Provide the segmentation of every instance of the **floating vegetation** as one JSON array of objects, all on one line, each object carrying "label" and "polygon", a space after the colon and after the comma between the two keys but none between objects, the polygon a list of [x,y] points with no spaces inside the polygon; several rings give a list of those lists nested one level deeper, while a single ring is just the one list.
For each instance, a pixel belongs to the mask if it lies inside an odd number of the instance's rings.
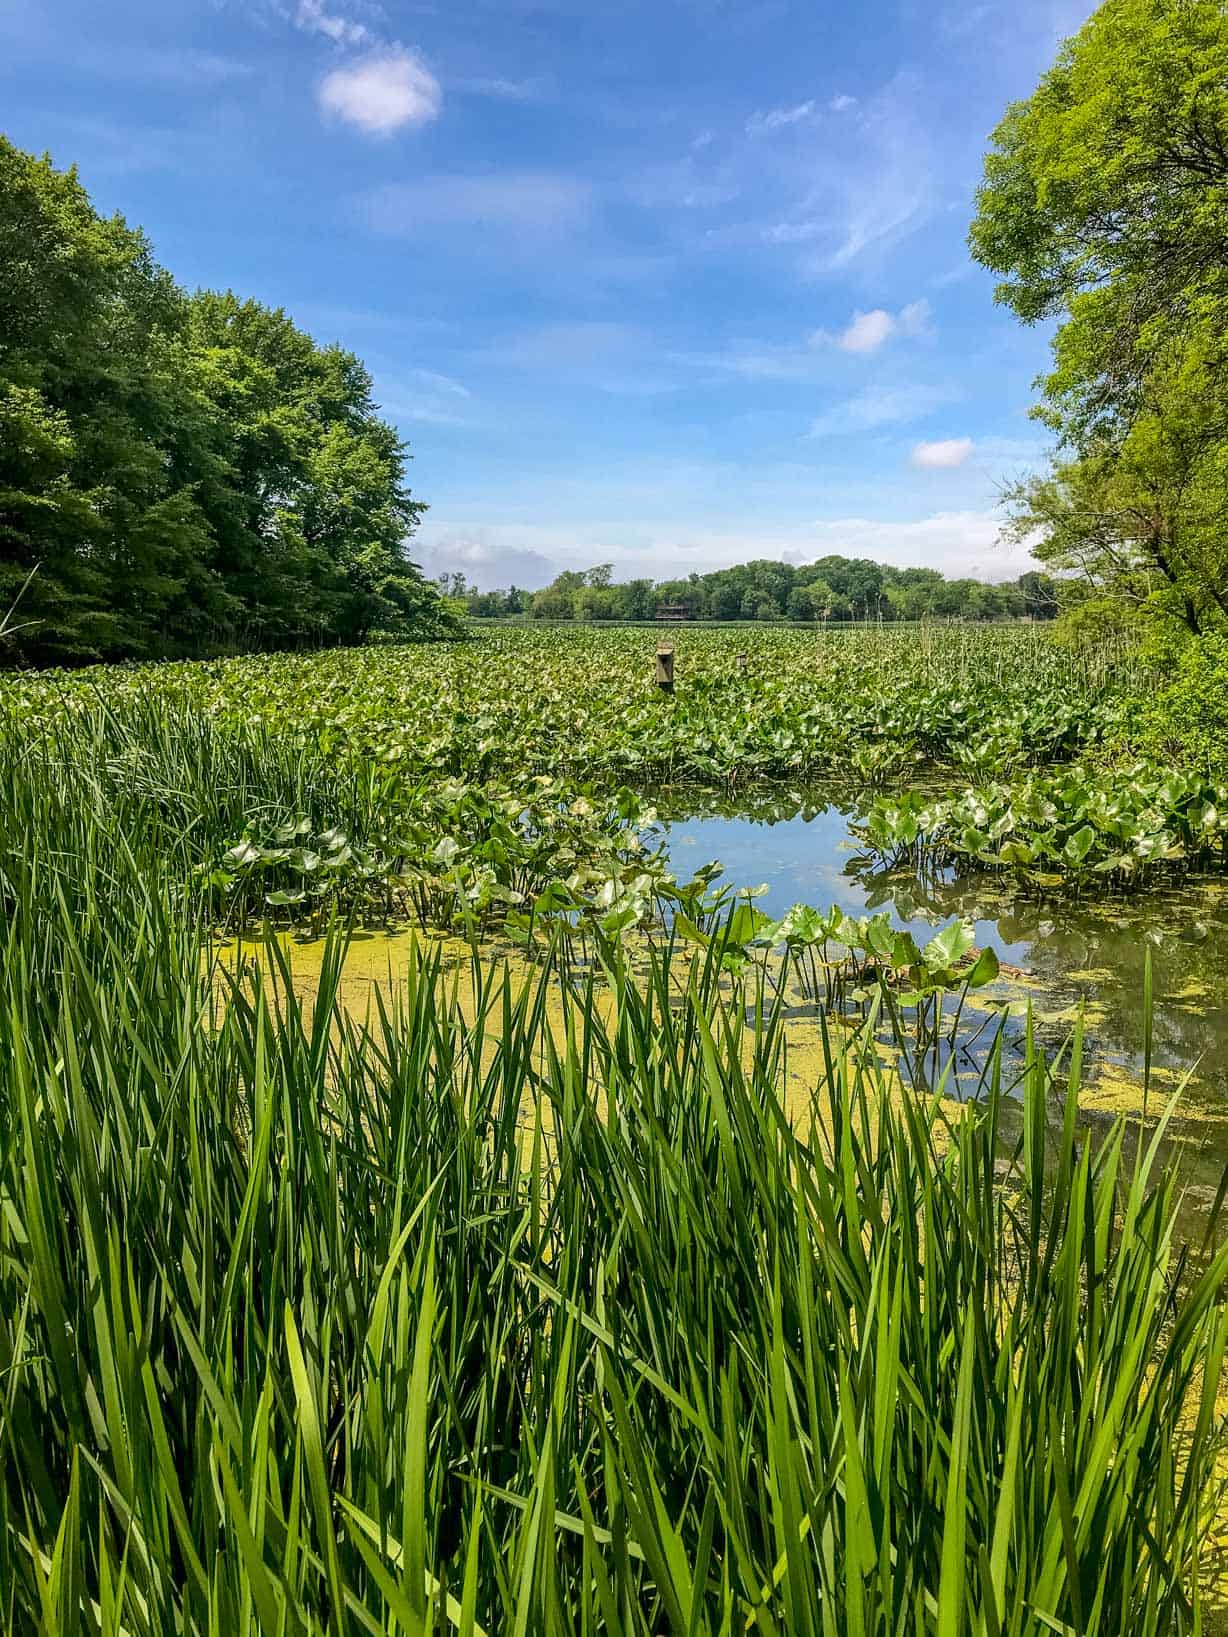
[{"label": "floating vegetation", "polygon": [[1137,766],[1109,771],[1082,764],[1049,774],[1031,774],[1013,783],[985,784],[948,798],[933,798],[915,790],[875,800],[856,832],[888,868],[906,864],[923,875],[950,867],[1011,870],[1022,882],[1047,891],[1068,885],[1077,889],[1093,881],[1120,887],[1194,871],[1223,870],[1228,864],[1228,786],[1196,775]]},{"label": "floating vegetation", "polygon": [[1114,736],[1128,719],[1131,674],[1070,655],[1034,629],[953,628],[932,632],[852,631],[825,637],[804,630],[755,632],[752,666],[737,668],[745,633],[699,629],[676,632],[677,688],[668,697],[654,686],[652,634],[628,630],[524,629],[483,633],[468,643],[378,647],[301,655],[266,655],[214,662],[101,669],[0,678],[0,707],[27,725],[91,717],[102,699],[117,714],[189,711],[235,732],[267,726],[311,759],[321,753],[334,766],[358,768],[378,788],[421,773],[477,781],[544,773],[613,786],[663,780],[718,785],[837,775],[863,784],[909,777],[925,766],[992,773],[1061,761]]}]

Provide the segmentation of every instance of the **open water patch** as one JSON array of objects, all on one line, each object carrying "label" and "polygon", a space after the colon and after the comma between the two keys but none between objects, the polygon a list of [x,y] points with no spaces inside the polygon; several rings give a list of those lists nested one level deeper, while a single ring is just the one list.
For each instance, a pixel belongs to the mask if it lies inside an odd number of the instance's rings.
[{"label": "open water patch", "polygon": [[[684,880],[706,864],[719,861],[723,881],[739,888],[763,887],[755,905],[777,919],[799,902],[825,910],[834,905],[856,918],[887,912],[893,926],[909,931],[921,945],[956,918],[971,923],[978,948],[992,947],[1002,964],[1002,978],[971,999],[965,1041],[977,1027],[976,1009],[1015,1005],[1004,1025],[1010,1045],[1021,1051],[1026,1001],[1038,1039],[1052,1053],[1068,1038],[1081,1011],[1085,1027],[1085,1059],[1104,1114],[1131,1104],[1128,1089],[1142,1080],[1147,1045],[1143,998],[1147,957],[1151,959],[1153,1000],[1150,1045],[1153,1104],[1158,1104],[1188,1077],[1185,1113],[1204,1115],[1217,1154],[1228,1154],[1228,883],[1221,878],[1197,879],[1128,896],[1035,898],[1003,872],[920,877],[910,869],[887,871],[866,855],[851,828],[857,809],[848,800],[784,793],[739,802],[676,789],[658,795],[659,834],[675,874]],[[957,1042],[949,1074],[975,1078],[979,1051],[961,1051]],[[1088,1096],[1089,1115],[1098,1100]]]}]

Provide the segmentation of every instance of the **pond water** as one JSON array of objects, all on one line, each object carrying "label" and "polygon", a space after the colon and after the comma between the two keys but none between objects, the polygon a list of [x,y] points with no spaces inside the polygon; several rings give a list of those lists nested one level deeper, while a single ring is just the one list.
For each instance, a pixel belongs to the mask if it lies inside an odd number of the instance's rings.
[{"label": "pond water", "polygon": [[[720,861],[725,881],[740,887],[766,886],[756,905],[777,918],[798,902],[863,916],[884,911],[922,943],[955,917],[973,923],[978,947],[992,947],[1009,972],[983,995],[996,1001],[1030,999],[1037,1036],[1050,1052],[1059,1048],[1083,1008],[1090,1107],[1100,1095],[1104,1113],[1129,1104],[1131,1084],[1141,1080],[1144,1049],[1144,964],[1150,949],[1153,978],[1153,1100],[1158,1103],[1190,1075],[1183,1111],[1202,1120],[1217,1155],[1228,1155],[1228,880],[1199,880],[1134,896],[1034,901],[1003,875],[919,880],[914,873],[876,870],[849,829],[856,810],[846,802],[775,796],[733,806],[694,793],[673,791],[659,797],[660,832],[676,874],[685,880],[708,861]],[[975,1081],[974,1055],[958,1052],[949,1072],[957,1080],[962,1067]],[[1024,1025],[1017,1017],[1003,1025],[1017,1050]]]}]

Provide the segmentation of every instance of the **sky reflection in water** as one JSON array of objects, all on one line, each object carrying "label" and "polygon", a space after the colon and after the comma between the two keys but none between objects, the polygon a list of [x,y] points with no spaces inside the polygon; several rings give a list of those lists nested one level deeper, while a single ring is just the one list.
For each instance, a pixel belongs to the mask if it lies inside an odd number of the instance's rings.
[{"label": "sky reflection in water", "polygon": [[800,796],[762,796],[739,812],[694,792],[672,792],[659,800],[661,831],[676,874],[685,879],[710,860],[720,860],[726,881],[742,886],[767,885],[757,905],[777,917],[798,901],[825,909],[833,904],[858,917],[888,909],[893,921],[923,942],[956,915],[974,923],[978,947],[993,946],[1001,961],[1026,970],[1037,1014],[1054,1020],[1039,1027],[1052,1048],[1070,1029],[1054,1016],[1084,999],[1088,1012],[1088,1061],[1139,1068],[1143,1049],[1142,999],[1145,951],[1151,948],[1154,992],[1154,1061],[1163,1071],[1193,1070],[1198,1092],[1228,1110],[1228,883],[1215,879],[1129,897],[1032,900],[1005,876],[919,882],[910,872],[892,875],[872,870],[849,830],[853,809],[822,801],[804,805]]}]

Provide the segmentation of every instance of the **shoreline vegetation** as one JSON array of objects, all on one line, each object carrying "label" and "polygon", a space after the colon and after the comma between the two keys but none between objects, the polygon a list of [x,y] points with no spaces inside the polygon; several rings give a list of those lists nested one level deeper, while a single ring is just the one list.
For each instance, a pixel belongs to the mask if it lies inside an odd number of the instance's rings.
[{"label": "shoreline vegetation", "polygon": [[484,591],[468,583],[463,573],[445,574],[436,582],[443,593],[474,620],[617,623],[790,623],[840,627],[845,624],[941,621],[1055,620],[1059,611],[1059,587],[1051,577],[1034,569],[1008,581],[990,582],[975,578],[950,579],[930,567],[900,568],[863,559],[829,555],[803,565],[765,559],[673,580],[615,580],[613,563],[581,571],[564,571],[546,588],[531,592],[515,587]]}]

